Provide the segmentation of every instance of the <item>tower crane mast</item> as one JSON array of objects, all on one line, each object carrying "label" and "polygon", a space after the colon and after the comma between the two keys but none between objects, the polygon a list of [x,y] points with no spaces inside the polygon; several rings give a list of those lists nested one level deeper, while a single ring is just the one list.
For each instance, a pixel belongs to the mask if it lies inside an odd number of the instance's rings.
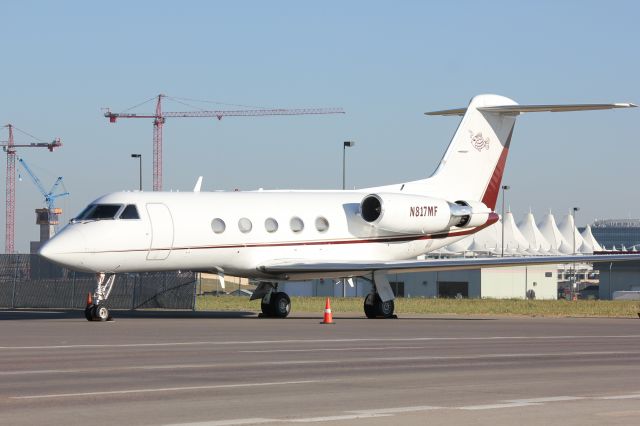
[{"label": "tower crane mast", "polygon": [[153,191],[162,191],[162,128],[167,118],[183,118],[187,117],[206,118],[216,118],[220,120],[224,117],[270,116],[297,115],[338,114],[345,114],[341,108],[313,108],[291,109],[256,109],[234,110],[204,110],[177,112],[163,112],[162,107],[162,99],[168,96],[163,94],[159,94],[156,99],[156,105],[155,114],[140,114],[123,112],[121,113],[115,113],[108,109],[104,112],[104,116],[108,118],[111,123],[116,123],[117,119],[128,118],[136,118],[153,119]]},{"label": "tower crane mast", "polygon": [[56,148],[61,147],[62,144],[59,138],[55,139],[51,142],[40,142],[25,144],[15,144],[14,139],[14,129],[19,131],[37,140],[36,138],[10,124],[3,126],[8,129],[8,140],[0,142],[0,144],[7,155],[6,180],[6,200],[5,245],[5,253],[12,254],[15,252],[15,187],[16,165],[16,148],[46,148],[51,152]]}]

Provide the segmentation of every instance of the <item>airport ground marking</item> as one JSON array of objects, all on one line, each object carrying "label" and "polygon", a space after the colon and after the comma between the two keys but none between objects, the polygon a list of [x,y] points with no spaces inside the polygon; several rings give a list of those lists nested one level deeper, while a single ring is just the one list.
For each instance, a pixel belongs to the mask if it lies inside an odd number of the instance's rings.
[{"label": "airport ground marking", "polygon": [[343,339],[294,339],[272,340],[232,341],[211,341],[177,342],[134,343],[106,344],[46,345],[20,346],[0,346],[0,350],[27,350],[31,349],[40,350],[67,349],[121,348],[132,348],[186,346],[220,346],[243,345],[278,344],[339,343],[368,342],[413,342],[446,341],[497,341],[520,340],[568,340],[591,339],[636,339],[640,337],[637,333],[629,335],[568,335],[546,336],[497,336],[475,337],[470,336],[454,337],[424,337],[402,338],[365,338]]},{"label": "airport ground marking", "polygon": [[156,388],[129,389],[112,391],[84,392],[78,393],[52,394],[33,395],[17,396],[12,396],[8,399],[20,400],[31,399],[44,399],[97,396],[118,395],[142,393],[169,392],[200,390],[227,389],[253,387],[278,386],[295,385],[328,382],[327,380],[302,380],[300,381],[270,382],[247,383],[239,384],[211,385],[178,387]]},{"label": "airport ground marking", "polygon": [[[7,376],[34,375],[102,373],[120,371],[149,371],[199,369],[205,368],[210,369],[227,369],[237,367],[287,366],[296,365],[323,365],[344,364],[348,362],[361,362],[362,358],[356,359],[338,359],[285,360],[252,362],[176,364],[98,367],[59,369],[25,370],[14,370],[0,371],[0,377]],[[561,358],[586,356],[640,355],[640,351],[586,351],[582,352],[559,352],[537,353],[523,353],[513,354],[509,353],[487,354],[457,355],[436,355],[393,357],[378,357],[366,358],[367,361],[376,362],[421,361],[450,361],[506,359],[531,358],[541,358],[550,357]],[[315,352],[315,350],[308,350],[308,352]]]},{"label": "airport ground marking", "polygon": [[255,418],[235,419],[173,424],[164,426],[227,426],[274,423],[282,424],[289,423],[313,423],[387,417],[393,417],[397,415],[424,411],[447,410],[479,411],[488,410],[499,410],[516,408],[537,407],[557,403],[593,400],[624,399],[640,398],[640,392],[630,394],[602,396],[556,396],[528,398],[498,401],[494,403],[460,406],[415,406],[380,408],[345,411],[339,414],[316,417],[284,418]]}]

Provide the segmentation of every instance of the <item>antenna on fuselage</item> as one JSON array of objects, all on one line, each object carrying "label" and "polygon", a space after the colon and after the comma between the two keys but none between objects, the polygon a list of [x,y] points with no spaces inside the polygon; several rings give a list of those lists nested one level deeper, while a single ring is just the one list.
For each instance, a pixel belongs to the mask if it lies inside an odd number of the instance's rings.
[{"label": "antenna on fuselage", "polygon": [[201,187],[203,178],[203,176],[199,176],[193,190],[193,192],[199,192],[201,191]]}]

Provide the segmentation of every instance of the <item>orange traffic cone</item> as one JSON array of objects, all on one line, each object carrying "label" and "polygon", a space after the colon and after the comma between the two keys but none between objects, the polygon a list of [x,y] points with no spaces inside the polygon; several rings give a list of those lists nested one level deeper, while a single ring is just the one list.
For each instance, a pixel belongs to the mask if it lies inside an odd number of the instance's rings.
[{"label": "orange traffic cone", "polygon": [[334,324],[333,322],[332,313],[330,305],[330,300],[327,296],[324,313],[324,318],[321,324]]},{"label": "orange traffic cone", "polygon": [[93,304],[92,297],[92,295],[89,291],[87,298],[87,306],[89,306]]}]

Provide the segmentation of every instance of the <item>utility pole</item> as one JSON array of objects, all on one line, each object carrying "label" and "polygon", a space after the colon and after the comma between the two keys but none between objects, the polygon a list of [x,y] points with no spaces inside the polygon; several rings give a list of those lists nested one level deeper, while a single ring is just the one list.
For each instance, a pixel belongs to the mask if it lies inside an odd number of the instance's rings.
[{"label": "utility pole", "polygon": [[505,206],[505,191],[510,189],[510,186],[506,185],[504,185],[500,188],[502,188],[502,216],[501,220],[502,224],[501,241],[501,257],[504,257],[504,228]]}]

